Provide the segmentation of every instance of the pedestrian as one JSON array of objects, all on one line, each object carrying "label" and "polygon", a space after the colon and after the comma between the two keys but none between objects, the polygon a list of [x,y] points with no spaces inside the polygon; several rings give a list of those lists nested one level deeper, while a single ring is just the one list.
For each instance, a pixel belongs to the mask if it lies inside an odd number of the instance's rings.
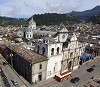
[{"label": "pedestrian", "polygon": [[93,75],[91,79],[95,78],[94,77]]},{"label": "pedestrian", "polygon": [[94,65],[90,67],[95,67],[95,65]]}]

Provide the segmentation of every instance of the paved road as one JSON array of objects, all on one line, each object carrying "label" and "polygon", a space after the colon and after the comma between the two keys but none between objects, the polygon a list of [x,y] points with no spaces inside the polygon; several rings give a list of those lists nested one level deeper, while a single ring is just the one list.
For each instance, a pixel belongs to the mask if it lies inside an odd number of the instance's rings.
[{"label": "paved road", "polygon": [[[0,55],[0,66],[1,66],[4,73],[7,77],[7,78],[11,85],[11,87],[23,87],[23,85],[25,85],[21,80],[16,74],[16,73],[9,65],[3,66],[2,63],[3,62],[6,60]],[[14,78],[18,81],[19,85],[15,86],[13,84],[11,81],[11,79],[13,79]]]},{"label": "paved road", "polygon": [[[74,77],[79,77],[80,79],[80,81],[74,84],[70,82],[70,80],[71,78],[62,82],[60,82],[60,83],[54,80],[53,82],[53,79],[50,83],[48,79],[48,83],[47,81],[44,81],[44,84],[42,81],[42,83],[38,85],[38,84],[32,87],[86,87],[83,85],[86,85],[90,82],[95,85],[96,85],[99,87],[100,87],[100,86],[98,86],[100,84],[94,82],[92,78],[91,80],[91,77],[94,76],[94,80],[95,79],[100,77],[100,55],[99,57],[95,59],[92,61],[93,60],[89,61],[83,65],[78,69],[74,71],[73,71],[72,75],[72,79]],[[96,67],[94,67],[94,71],[93,71],[90,73],[85,70],[87,69],[94,65],[95,63]]]}]

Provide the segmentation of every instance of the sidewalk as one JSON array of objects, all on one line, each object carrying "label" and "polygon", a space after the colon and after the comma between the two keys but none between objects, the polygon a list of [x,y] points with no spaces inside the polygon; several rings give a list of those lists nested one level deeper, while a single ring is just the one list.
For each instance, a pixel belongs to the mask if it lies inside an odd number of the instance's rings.
[{"label": "sidewalk", "polygon": [[2,87],[1,78],[1,74],[0,77],[0,87]]},{"label": "sidewalk", "polygon": [[33,87],[46,87],[51,86],[52,87],[52,85],[58,83],[55,79],[51,78],[47,80],[45,80],[32,86]]}]

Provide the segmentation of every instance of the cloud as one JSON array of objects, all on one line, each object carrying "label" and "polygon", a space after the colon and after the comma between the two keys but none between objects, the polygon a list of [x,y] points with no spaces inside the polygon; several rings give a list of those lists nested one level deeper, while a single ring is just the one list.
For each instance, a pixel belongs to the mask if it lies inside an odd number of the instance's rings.
[{"label": "cloud", "polygon": [[97,5],[100,5],[100,0],[86,0],[88,1],[84,0],[0,0],[0,15],[4,16],[17,17],[29,17],[33,15],[34,14],[49,13],[49,12],[54,13],[66,13],[70,12],[74,10],[74,11],[78,10],[80,11],[92,8]]},{"label": "cloud", "polygon": [[50,12],[55,12],[53,13],[57,12],[58,13],[62,11],[63,9],[62,10],[63,6],[61,3],[47,3],[48,10],[50,10]]},{"label": "cloud", "polygon": [[64,0],[61,2],[55,2],[47,3],[47,6],[51,13],[52,12],[63,13],[67,13],[73,11],[74,10],[76,10],[80,7],[78,6],[82,6],[82,1],[78,0],[70,0],[69,2],[65,2],[64,4]]}]

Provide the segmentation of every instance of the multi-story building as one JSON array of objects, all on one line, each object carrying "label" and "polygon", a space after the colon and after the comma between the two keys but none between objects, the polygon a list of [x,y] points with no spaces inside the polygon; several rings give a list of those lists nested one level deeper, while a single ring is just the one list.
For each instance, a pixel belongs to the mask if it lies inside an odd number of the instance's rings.
[{"label": "multi-story building", "polygon": [[47,64],[48,59],[45,57],[41,55],[26,49],[18,45],[14,44],[9,44],[7,47],[8,51],[8,55],[9,55],[11,59],[10,58],[10,63],[14,69],[18,72],[18,74],[22,76],[32,84],[33,83],[34,83],[45,80],[46,78]]}]

